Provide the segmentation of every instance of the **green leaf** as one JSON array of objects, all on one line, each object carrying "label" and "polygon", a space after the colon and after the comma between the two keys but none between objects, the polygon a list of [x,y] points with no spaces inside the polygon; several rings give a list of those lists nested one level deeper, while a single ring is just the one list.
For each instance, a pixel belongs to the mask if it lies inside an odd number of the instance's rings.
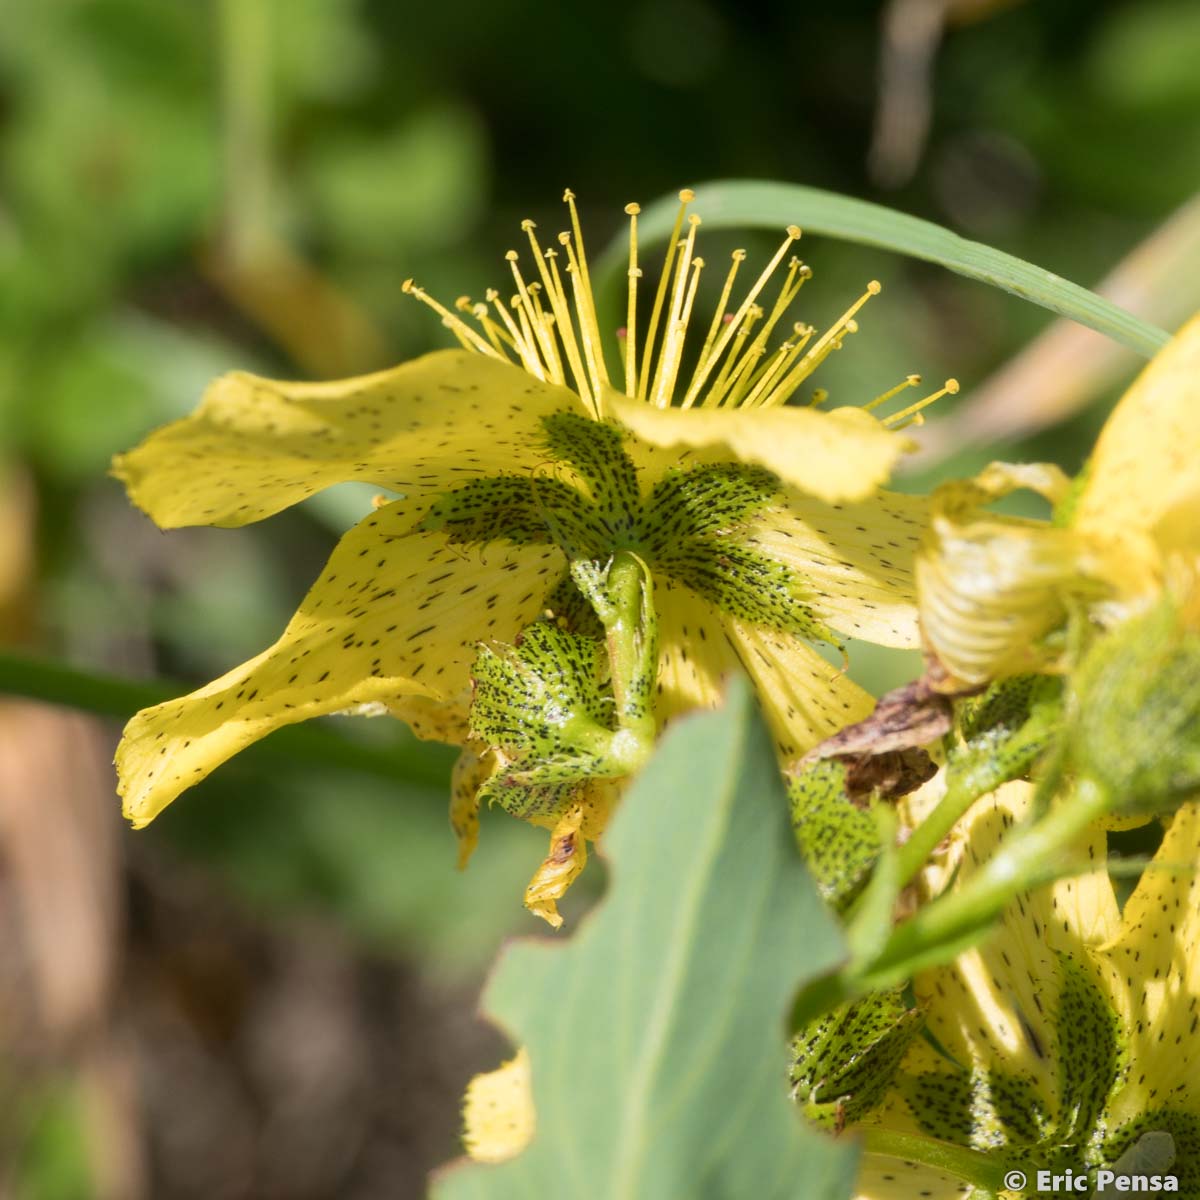
[{"label": "green leaf", "polygon": [[850,1195],[856,1152],[806,1128],[787,1098],[784,1011],[796,985],[842,960],[846,948],[793,847],[786,820],[787,802],[769,740],[744,686],[737,685],[723,710],[680,722],[625,798],[604,843],[613,870],[610,894],[567,943],[525,939],[506,950],[486,991],[485,1011],[530,1053],[537,1128],[532,1144],[518,1157],[500,1166],[461,1164],[438,1176],[432,1193],[437,1200],[506,1200],[511,1197],[575,1196],[598,1200],[783,1200],[833,1200]]},{"label": "green leaf", "polygon": [[[936,224],[872,203],[805,186],[757,180],[717,180],[696,186],[697,206],[707,228],[783,228],[795,222],[808,232],[877,247],[939,264],[959,274],[999,288],[1102,333],[1146,357],[1152,357],[1168,340],[1168,334],[1090,291],[1037,266],[980,243],[968,240]],[[667,196],[651,204],[639,218],[639,243],[647,244],[665,239],[671,230],[679,202]],[[609,288],[627,267],[627,250],[622,238],[607,249],[597,264],[596,275],[602,287]]]}]

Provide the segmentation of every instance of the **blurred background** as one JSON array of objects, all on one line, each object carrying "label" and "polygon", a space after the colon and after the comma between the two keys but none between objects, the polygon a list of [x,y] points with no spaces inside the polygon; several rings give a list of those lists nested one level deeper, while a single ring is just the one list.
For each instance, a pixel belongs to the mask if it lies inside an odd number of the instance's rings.
[{"label": "blurred background", "polygon": [[[446,300],[503,281],[503,257],[527,215],[556,230],[564,184],[578,192],[593,252],[621,229],[621,207],[715,176],[773,178],[832,188],[924,216],[1093,286],[1169,329],[1200,304],[1200,9],[1192,0],[925,0],[736,6],[697,0],[422,4],[363,0],[3,0],[0,24],[0,636],[7,687],[21,691],[19,651],[134,680],[207,681],[274,640],[341,531],[366,509],[362,491],[337,489],[258,528],[158,533],[105,474],[110,456],[194,405],[209,378],[230,367],[311,379],[372,370],[446,343],[445,332],[399,289],[409,275]],[[137,835],[121,827],[109,763],[120,723],[14,698],[0,700],[0,1200],[364,1200],[421,1195],[427,1169],[456,1153],[459,1094],[470,1073],[496,1063],[504,1043],[472,1015],[486,965],[506,933],[540,930],[519,904],[545,835],[503,817],[486,820],[476,860],[460,876],[445,815],[449,754],[413,744],[387,722],[358,722],[342,769],[315,766],[290,746],[244,755]],[[1131,356],[1011,298],[932,268],[846,245],[805,240],[814,321],[835,316],[872,276],[887,286],[821,382],[845,403],[872,396],[912,370],[964,383],[930,423],[926,450],[902,486],[920,488],[1001,455],[1050,458],[1076,470],[1113,397],[1137,367]],[[911,658],[857,653],[853,671],[874,689],[909,678]],[[164,692],[151,684],[112,707],[115,718]],[[759,239],[712,237],[704,253]]]}]

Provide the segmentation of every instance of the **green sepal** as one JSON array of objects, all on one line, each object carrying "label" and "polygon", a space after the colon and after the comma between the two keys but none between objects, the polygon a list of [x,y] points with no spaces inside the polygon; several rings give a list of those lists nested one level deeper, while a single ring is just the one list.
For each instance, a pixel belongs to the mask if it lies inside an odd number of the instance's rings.
[{"label": "green sepal", "polygon": [[1170,811],[1200,791],[1200,634],[1184,626],[1173,604],[1166,599],[1147,612],[1124,621],[1095,642],[1072,681],[1073,715],[1069,731],[1070,762],[1078,774],[1106,791],[1115,813],[1125,816],[1150,815]]},{"label": "green sepal", "polygon": [[589,638],[566,631],[550,620],[527,626],[515,645],[481,646],[473,670],[474,694],[470,711],[471,736],[496,752],[500,765],[482,787],[479,799],[498,803],[519,817],[546,816],[562,811],[581,782],[606,774],[614,706],[603,646]]},{"label": "green sepal", "polygon": [[881,850],[879,826],[870,810],[857,807],[846,795],[846,767],[836,760],[826,759],[818,761],[787,780],[792,822],[797,844],[822,898],[835,909],[841,911],[857,896],[865,884]]},{"label": "green sepal", "polygon": [[797,1034],[792,1043],[793,1060],[791,1075],[793,1095],[809,1118],[822,1124],[837,1125],[859,1121],[885,1097],[906,1050],[923,1025],[924,1011],[906,1004],[902,989],[896,988],[872,994],[837,1008],[815,1020]]}]

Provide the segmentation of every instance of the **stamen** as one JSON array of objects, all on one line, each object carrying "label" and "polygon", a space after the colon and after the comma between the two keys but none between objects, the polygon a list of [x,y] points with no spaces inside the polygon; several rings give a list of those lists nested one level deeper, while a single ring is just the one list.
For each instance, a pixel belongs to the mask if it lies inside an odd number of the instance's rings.
[{"label": "stamen", "polygon": [[512,297],[510,303],[519,321],[523,339],[529,349],[532,366],[526,367],[538,378],[546,382],[547,377],[544,359],[537,351],[537,333],[533,327],[526,296],[518,295]]},{"label": "stamen", "polygon": [[663,345],[656,364],[651,402],[660,408],[669,406],[672,388],[678,372],[686,330],[686,320],[683,315],[690,282],[693,298],[699,274],[689,277],[697,230],[702,220],[693,214],[688,218],[689,230],[677,263]]},{"label": "stamen", "polygon": [[534,308],[529,317],[533,321],[546,357],[551,379],[557,384],[566,385],[566,380],[558,347],[558,339],[555,333],[555,318],[553,314],[544,310],[540,298],[544,286],[536,282],[529,282],[528,291]]},{"label": "stamen", "polygon": [[[789,269],[779,293],[772,311],[748,348],[746,353],[759,360],[766,352],[766,345],[774,328],[812,273],[810,269],[797,258],[793,257],[789,265]],[[737,403],[732,393],[722,402],[727,406]],[[768,370],[772,364],[766,364],[762,370]],[[751,398],[747,397],[745,403],[749,403]]]},{"label": "stamen", "polygon": [[591,371],[597,406],[603,393],[603,387],[609,384],[597,314],[595,308],[586,251],[573,191],[568,188],[564,192],[564,198],[569,210],[573,235],[573,245],[568,242],[568,250],[577,271],[580,287],[576,293],[577,307],[587,360]]},{"label": "stamen", "polygon": [[741,404],[742,408],[761,407],[763,399],[783,372],[789,369],[805,348],[815,332],[814,327],[797,322],[793,326],[794,339],[782,344],[771,362],[763,368],[750,393]]},{"label": "stamen", "polygon": [[[555,383],[567,384],[557,343],[560,336],[566,344],[566,336],[560,332],[570,325],[570,314],[565,295],[547,270],[543,252],[534,231],[537,225],[528,218],[520,224],[530,243],[531,252],[560,334],[555,334],[554,323],[547,320],[540,304],[530,301],[528,314],[534,336],[542,358],[551,370]],[[574,372],[577,382],[581,387],[580,394],[587,399],[579,372]],[[516,262],[515,253],[510,251],[510,261]],[[528,290],[532,294],[535,285],[531,283]]]},{"label": "stamen", "polygon": [[535,375],[540,367],[540,360],[534,347],[531,346],[514,321],[497,289],[491,287],[485,294],[488,301],[492,304],[506,327],[524,367]]},{"label": "stamen", "polygon": [[857,326],[854,317],[870,298],[880,293],[883,287],[878,281],[872,280],[863,294],[818,340],[763,402],[764,407],[783,403],[796,389],[803,380],[815,370],[834,349],[840,348],[845,334],[856,332]]},{"label": "stamen", "polygon": [[489,316],[486,304],[472,302],[469,296],[458,297],[455,306],[459,312],[470,313],[483,330],[492,346],[505,358],[509,357],[505,346],[512,347],[512,343],[507,333],[496,324]]},{"label": "stamen", "polygon": [[[708,333],[701,349],[696,368],[697,373],[703,369],[708,361],[719,330],[733,318],[726,313],[728,301],[739,267],[746,257],[745,249],[735,249],[732,253],[732,262],[720,295]],[[694,402],[695,392],[690,387],[682,402],[682,407],[690,408]]]},{"label": "stamen", "polygon": [[692,189],[684,189],[678,194],[681,203],[667,247],[667,251],[654,301],[640,368],[637,398],[645,400],[650,378],[650,370],[659,323],[666,294],[687,206],[695,198]]},{"label": "stamen", "polygon": [[[711,389],[704,402],[704,406],[714,405],[724,405],[729,388],[739,377],[748,359],[743,354],[743,350],[755,324],[763,315],[763,308],[754,304],[748,311],[745,318],[733,339],[731,348]],[[733,317],[727,331],[733,331]]]},{"label": "stamen", "polygon": [[878,407],[910,387],[917,386],[921,383],[921,376],[917,374],[910,374],[905,380],[886,391],[862,407],[864,411],[871,411]]},{"label": "stamen", "polygon": [[811,395],[808,407],[816,408],[825,403],[829,397],[829,393],[827,389],[821,388],[815,388]]},{"label": "stamen", "polygon": [[734,328],[739,326],[755,304],[758,295],[779,265],[792,243],[802,235],[799,226],[792,225],[787,228],[787,237],[763,271],[735,314],[732,323],[723,330],[711,354],[703,364],[697,368],[685,397],[685,406],[690,398],[692,403],[706,381],[714,365],[728,345]]},{"label": "stamen", "polygon": [[444,323],[456,336],[465,349],[473,349],[492,357],[501,358],[505,357],[485,341],[471,328],[439,302],[432,298],[410,278],[403,281],[402,290],[405,294],[411,295],[440,315]]},{"label": "stamen", "polygon": [[547,292],[553,299],[553,305],[558,323],[558,332],[566,357],[576,381],[576,389],[586,405],[595,411],[596,405],[593,399],[587,374],[581,357],[565,289],[557,264],[558,251],[547,249],[542,256],[548,270],[547,276]]},{"label": "stamen", "polygon": [[568,258],[567,272],[570,277],[575,306],[574,311],[579,320],[581,341],[595,399],[595,406],[599,409],[602,385],[608,383],[607,372],[603,364],[603,349],[591,304],[590,294],[586,286],[585,269],[577,253],[570,234],[562,232],[557,240],[565,247]]},{"label": "stamen", "polygon": [[959,383],[955,378],[947,379],[942,388],[901,411],[883,419],[883,424],[894,430],[905,428],[910,424],[923,424],[924,419],[920,412],[946,394],[955,395],[959,390]]},{"label": "stamen", "polygon": [[637,281],[642,273],[638,266],[637,251],[637,218],[641,211],[638,203],[630,203],[624,210],[630,218],[628,282],[627,287],[627,314],[625,350],[624,355],[625,377],[625,391],[628,396],[633,397],[636,390],[637,371],[636,360],[636,343]]}]

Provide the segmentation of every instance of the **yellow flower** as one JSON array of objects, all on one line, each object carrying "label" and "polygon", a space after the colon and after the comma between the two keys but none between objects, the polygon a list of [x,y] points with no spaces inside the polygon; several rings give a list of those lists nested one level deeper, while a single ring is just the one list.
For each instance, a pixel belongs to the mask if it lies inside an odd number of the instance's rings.
[{"label": "yellow flower", "polygon": [[[1070,646],[1064,635],[1068,614],[1080,610],[1104,627],[1148,606],[1168,591],[1194,626],[1200,621],[1200,319],[1189,322],[1139,376],[1107,421],[1076,494],[1062,471],[1047,465],[1017,467],[995,462],[972,481],[945,485],[933,494],[930,531],[917,565],[923,639],[947,671],[946,690],[982,685],[992,678],[1058,666]],[[983,505],[1020,487],[1038,492],[1059,508],[1055,524],[978,515]]]},{"label": "yellow flower", "polygon": [[[810,272],[789,252],[800,232],[795,228],[737,306],[730,301],[745,254],[736,252],[713,317],[697,330],[692,319],[702,261],[695,253],[696,226],[685,199],[646,323],[633,205],[626,322],[617,381],[609,373],[573,196],[567,194],[571,230],[546,251],[525,222],[537,274],[527,281],[512,251],[513,298],[458,302],[458,317],[409,282],[406,289],[439,312],[461,345],[364,378],[325,383],[284,383],[235,372],[214,382],[196,414],[159,430],[114,465],[134,501],[164,528],[193,524],[238,526],[267,517],[333,483],[361,479],[397,494],[347,533],[277,644],[195,693],[144,711],[130,721],[117,756],[125,813],[138,827],[234,753],[281,725],[339,711],[388,711],[420,734],[466,747],[455,780],[452,819],[465,859],[476,837],[479,785],[504,770],[511,756],[471,736],[472,681],[480,645],[509,647],[549,612],[561,628],[585,634],[596,620],[577,584],[582,567],[602,572],[617,554],[632,556],[652,578],[659,650],[654,718],[661,724],[680,711],[715,702],[723,678],[740,666],[752,676],[783,755],[792,757],[871,709],[871,699],[809,645],[842,633],[892,646],[915,641],[912,557],[925,516],[923,500],[876,490],[908,443],[899,432],[938,393],[880,421],[869,410],[917,381],[914,376],[864,408],[783,407],[805,378],[856,329],[856,314],[880,288],[874,283],[825,333],[794,324],[773,350],[772,339]],[[547,917],[603,823],[615,792],[604,779],[590,782],[568,807],[521,813],[555,830],[551,856],[532,886],[531,899]],[[513,672],[527,669],[498,650],[479,662]],[[769,301],[765,290],[781,269],[783,279]]]},{"label": "yellow flower", "polygon": [[[1200,804],[1182,806],[1122,911],[1109,881],[1104,833],[1089,834],[1075,849],[1075,876],[1014,898],[993,936],[946,966],[917,974],[913,986],[938,1050],[920,1038],[912,1044],[886,1102],[863,1123],[867,1148],[859,1184],[860,1200],[959,1195],[983,1160],[998,1179],[1007,1170],[1025,1171],[1032,1187],[1038,1168],[1062,1174],[1154,1161],[1153,1171],[1177,1175],[1180,1195],[1200,1195],[1200,1075],[1195,1058],[1200,1017]],[[1032,786],[1014,782],[976,803],[941,860],[928,868],[921,888],[936,895],[952,876],[960,887],[992,854],[1011,826],[1028,815]],[[957,1176],[933,1165],[956,1162],[964,1168]]]}]

